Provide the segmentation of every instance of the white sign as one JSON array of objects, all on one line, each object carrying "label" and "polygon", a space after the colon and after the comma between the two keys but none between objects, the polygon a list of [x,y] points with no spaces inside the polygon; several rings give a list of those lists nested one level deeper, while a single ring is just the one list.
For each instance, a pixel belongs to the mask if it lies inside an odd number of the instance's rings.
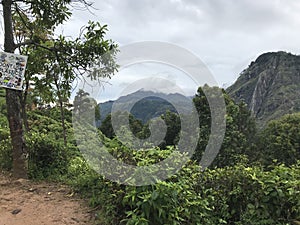
[{"label": "white sign", "polygon": [[11,89],[22,90],[22,86],[24,78],[25,70],[27,62],[27,56],[20,55],[4,52],[0,52],[0,87],[9,88]]}]

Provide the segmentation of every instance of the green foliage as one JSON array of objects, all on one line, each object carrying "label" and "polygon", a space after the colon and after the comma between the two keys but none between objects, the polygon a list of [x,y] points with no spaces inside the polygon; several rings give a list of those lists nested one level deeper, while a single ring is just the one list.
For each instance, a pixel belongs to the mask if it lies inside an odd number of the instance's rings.
[{"label": "green foliage", "polygon": [[224,95],[226,106],[226,130],[225,135],[220,151],[213,164],[213,166],[223,167],[230,165],[235,165],[240,162],[246,162],[253,158],[252,153],[252,149],[255,148],[254,137],[255,139],[256,129],[255,122],[246,106],[243,102],[236,104],[228,95],[224,93]]},{"label": "green foliage", "polygon": [[193,159],[200,161],[203,153],[208,143],[210,133],[211,121],[211,115],[208,101],[201,87],[199,87],[195,96],[193,99],[193,102],[198,113],[199,119],[199,125],[200,125],[198,145],[193,156]]},{"label": "green foliage", "polygon": [[[57,107],[30,112],[28,116],[30,131],[26,136],[26,144],[29,151],[29,165],[31,178],[50,178],[64,182],[70,185],[84,197],[89,200],[90,206],[94,208],[98,224],[111,225],[115,224],[138,225],[151,225],[170,224],[174,225],[203,224],[213,225],[217,224],[254,225],[289,225],[296,220],[300,220],[300,169],[299,154],[300,132],[299,128],[300,120],[300,114],[286,116],[278,121],[272,121],[260,135],[258,143],[253,143],[256,131],[255,125],[245,104],[236,104],[224,93],[227,111],[226,118],[227,129],[220,153],[213,164],[214,169],[208,169],[202,172],[196,161],[190,161],[177,173],[164,181],[158,179],[156,184],[138,187],[121,185],[110,181],[95,172],[81,155],[77,148],[82,147],[80,142],[75,144],[71,123],[71,113],[65,109],[67,133],[67,145],[65,145],[62,136],[63,129],[60,123],[60,113]],[[158,147],[149,147],[141,146],[142,151],[137,151],[130,148],[133,136],[144,138],[149,136],[149,125],[145,125],[128,113],[119,116],[129,118],[130,130],[122,129],[126,145],[122,144],[115,136],[111,124],[111,115],[103,121],[98,135],[112,156],[121,161],[131,165],[143,166],[155,164],[169,157],[172,153],[176,153],[173,164],[167,169],[172,170],[177,161],[182,160],[186,155],[179,153],[176,146],[180,129],[180,121],[177,113],[167,112],[161,117],[167,124],[166,145],[163,150]],[[200,87],[194,99],[194,103],[199,115],[201,133],[197,150],[194,158],[199,161],[207,143],[210,132],[211,117],[208,101]],[[11,169],[11,148],[9,138],[9,132],[3,98],[0,97],[0,168]],[[74,109],[79,115],[84,114],[84,108],[95,107],[95,102],[90,100],[85,93],[79,92],[76,99],[83,107],[78,109],[74,103]],[[96,29],[97,25],[90,24],[90,35],[85,37],[92,43],[97,40],[93,39],[93,35],[102,34],[106,30]],[[92,150],[96,155],[98,144],[96,135],[95,139],[90,139],[87,148]],[[268,167],[248,165],[247,160],[259,160]],[[86,132],[82,132],[83,138],[89,138]],[[143,174],[141,179],[145,178],[148,174]],[[99,112],[95,111],[95,115],[99,117]],[[274,164],[274,158],[278,165]]]},{"label": "green foliage", "polygon": [[[176,174],[165,181],[159,181],[155,184],[141,187],[118,185],[102,178],[89,169],[82,159],[77,158],[69,169],[73,175],[71,179],[77,190],[89,197],[93,206],[101,206],[100,213],[105,215],[108,220],[101,220],[102,224],[188,224],[223,224],[286,225],[300,218],[300,164],[289,167],[283,165],[275,166],[266,171],[261,167],[249,167],[239,164],[234,166],[214,169],[208,169],[202,172],[197,164],[191,161]],[[154,164],[168,157],[175,149],[162,150],[156,148],[145,151],[133,151],[123,147],[116,139],[112,140],[107,139],[106,143],[114,157],[127,163],[142,166]]]},{"label": "green foliage", "polygon": [[12,149],[11,144],[9,139],[8,138],[6,139],[0,140],[0,169],[9,170],[13,169],[12,168],[12,152],[11,154]]},{"label": "green foliage", "polygon": [[[223,96],[225,100],[226,106],[226,130],[224,139],[221,148],[217,157],[214,161],[211,167],[217,166],[218,167],[222,167],[230,165],[234,165],[242,161],[247,161],[247,157],[252,158],[251,151],[253,147],[253,141],[256,133],[255,122],[247,108],[245,104],[241,103],[237,104],[223,91]],[[209,88],[213,89],[218,87],[212,87],[204,86],[203,88],[199,88],[197,93],[193,100],[194,103],[199,115],[200,129],[200,136],[197,148],[193,157],[196,160],[200,161],[209,139],[210,134],[211,122],[211,118],[210,107],[206,96],[202,89],[205,88]]]},{"label": "green foliage", "polygon": [[[48,36],[37,45],[36,44],[26,46],[21,50],[25,53],[29,55],[26,82],[34,81],[35,88],[30,95],[36,96],[43,102],[47,103],[52,102],[66,102],[70,96],[72,87],[72,84],[76,78],[82,77],[84,73],[87,73],[91,80],[100,80],[102,78],[112,76],[118,67],[113,60],[117,51],[116,46],[112,41],[103,39],[108,29],[106,25],[102,25],[98,22],[94,22],[90,21],[86,26],[82,27],[79,37],[73,40],[65,37],[61,35],[57,38],[51,37],[53,35],[50,31],[49,38]],[[39,77],[35,75],[39,73]]]},{"label": "green foliage", "polygon": [[131,114],[129,114],[129,125],[131,132],[132,130],[133,135],[141,139],[146,138],[144,137],[148,136],[143,133],[144,131],[144,126],[141,120],[137,119]]},{"label": "green foliage", "polygon": [[[26,177],[26,159],[19,154],[26,155],[25,143],[23,143],[23,134],[21,114],[22,114],[27,129],[26,104],[30,104],[28,108],[32,108],[33,103],[55,103],[60,106],[61,118],[64,140],[64,146],[68,146],[66,134],[68,128],[65,121],[64,108],[71,94],[72,85],[75,79],[87,74],[90,79],[100,81],[101,78],[112,76],[117,69],[114,58],[117,51],[116,46],[111,40],[106,40],[104,37],[107,31],[107,26],[99,23],[90,21],[87,25],[81,28],[79,36],[74,39],[68,38],[61,35],[56,36],[55,31],[59,25],[61,25],[71,17],[72,11],[71,7],[74,1],[68,0],[55,1],[35,0],[30,1],[22,0],[18,1],[2,1],[3,9],[3,18],[5,26],[5,50],[13,53],[17,48],[19,53],[29,56],[25,78],[24,87],[25,93],[8,91],[6,92],[11,94],[7,95],[8,105],[8,118],[10,118],[10,129],[14,155],[14,162],[19,161],[14,166],[14,176]],[[28,136],[27,143],[30,150],[30,156],[34,157],[33,164],[37,166],[39,160],[43,161],[37,168],[46,166],[45,158],[49,156],[49,160],[56,158],[65,159],[60,157],[63,151],[59,145],[60,141],[55,142],[52,136],[51,137],[45,136],[41,133],[41,138],[33,131]],[[85,7],[92,5],[84,0],[80,0],[75,2],[80,4]],[[57,150],[58,155],[46,155]],[[29,90],[33,80],[34,89]],[[37,157],[45,154],[42,159]],[[43,153],[47,148],[47,153]]]},{"label": "green foliage", "polygon": [[73,187],[75,191],[79,192],[82,196],[88,199],[91,208],[95,208],[95,212],[97,221],[97,224],[109,225],[113,225],[118,223],[118,219],[123,216],[124,212],[121,206],[122,199],[124,195],[124,187],[117,184],[109,181],[105,179],[90,168],[86,161],[82,157],[78,156],[69,161],[68,171],[63,178],[63,180]]},{"label": "green foliage", "polygon": [[139,187],[132,187],[130,186],[126,187],[126,192],[122,203],[127,210],[126,212],[127,218],[121,221],[124,222],[128,225],[137,224],[175,224],[215,224],[219,221],[214,221],[214,219],[209,217],[212,209],[209,208],[209,198],[206,198],[195,192],[194,186],[197,182],[200,171],[199,165],[191,164],[182,169],[181,173],[174,176],[166,181],[161,181],[154,185]]},{"label": "green foliage", "polygon": [[33,178],[40,178],[38,179],[54,176],[60,175],[66,173],[67,169],[68,163],[71,157],[72,149],[74,152],[74,146],[65,146],[62,140],[58,141],[55,136],[50,134],[36,133],[31,133],[27,139],[26,144],[29,150],[29,176]]},{"label": "green foliage", "polygon": [[275,159],[279,163],[284,163],[287,165],[291,165],[297,162],[300,158],[300,114],[295,114],[287,115],[276,121],[271,121],[259,136],[258,147],[256,154],[257,160],[259,160],[265,165],[271,165]]},{"label": "green foliage", "polygon": [[[61,117],[60,110],[58,107],[46,107],[48,108],[44,108],[33,110],[35,111],[30,111],[27,113],[30,121],[28,122],[32,124],[32,126],[39,126],[50,125],[54,123],[59,122],[61,121]],[[71,123],[72,121],[72,112],[65,108],[64,109],[65,119],[67,123]],[[42,122],[38,120],[40,119],[43,121]]]},{"label": "green foliage", "polygon": [[[76,93],[76,94],[73,105],[74,106],[73,111],[73,115],[77,117],[77,118],[81,118],[81,120],[84,120],[93,126],[94,125],[98,125],[94,123],[100,119],[100,111],[98,106],[96,100],[90,97],[89,94],[81,89]],[[94,111],[94,114],[91,113]]]},{"label": "green foliage", "polygon": [[[65,148],[61,135],[62,129],[57,109],[29,112],[29,122],[31,130],[27,137],[27,145],[30,155],[30,168],[31,176],[35,178],[50,178],[62,181],[69,184],[84,197],[89,199],[90,206],[94,209],[98,224],[110,225],[117,224],[129,225],[134,224],[183,224],[206,224],[210,225],[220,224],[289,225],[294,221],[300,219],[300,162],[288,166],[280,165],[273,165],[265,170],[263,167],[254,166],[250,167],[240,163],[233,166],[206,170],[202,172],[196,162],[190,161],[177,173],[164,181],[159,181],[155,184],[141,187],[119,185],[106,179],[91,169],[78,151],[72,136],[72,126],[67,123],[68,131],[68,144]],[[144,166],[154,164],[168,158],[177,148],[168,146],[164,151],[156,147],[137,151],[123,145],[119,140],[106,138],[99,131],[99,137],[115,158],[132,165]],[[227,118],[231,137],[243,138],[250,134],[249,126],[242,126],[248,118],[248,111],[242,112],[243,106],[234,104],[227,99],[228,114]],[[298,137],[297,123],[300,115],[292,115],[284,118],[273,125],[263,133],[271,136],[271,130],[277,134],[290,134],[288,143],[293,143],[294,149],[298,142],[291,142]],[[8,134],[7,121],[3,119],[1,123],[0,136],[7,141]],[[3,149],[1,144],[0,151],[0,162],[3,163]],[[90,147],[94,149],[96,145],[91,139]],[[228,138],[225,143],[229,144],[232,139]],[[281,145],[273,145],[274,150]],[[179,153],[178,159],[185,157]],[[241,132],[244,136],[235,135]],[[286,132],[282,127],[286,128],[290,133]]]},{"label": "green foliage", "polygon": [[74,143],[71,131],[71,124],[67,123],[69,141],[65,147],[62,135],[63,129],[60,123],[59,112],[57,108],[53,108],[51,109],[37,110],[28,114],[30,132],[26,134],[26,146],[29,156],[29,174],[31,178],[54,178],[66,173],[67,171],[68,163],[73,156],[80,154]]},{"label": "green foliage", "polygon": [[168,146],[174,146],[178,144],[179,139],[179,135],[181,128],[181,124],[179,115],[170,111],[166,111],[166,112],[163,116],[162,114],[162,119],[164,120],[167,127],[167,130],[165,138],[165,144]]},{"label": "green foliage", "polygon": [[198,192],[204,192],[215,197],[211,203],[214,210],[212,216],[222,218],[229,224],[248,224],[261,225],[265,224],[269,225],[276,224],[290,224],[291,221],[299,219],[300,215],[300,169],[299,164],[290,168],[283,165],[276,166],[271,171],[264,171],[258,167],[246,167],[242,165],[238,165],[234,167],[222,168],[211,170],[207,170],[201,177],[198,188]]},{"label": "green foliage", "polygon": [[[1,118],[5,116],[7,112],[6,107],[5,92],[4,88],[1,88],[0,86],[0,116],[1,114],[0,118]],[[1,123],[2,125],[2,122]]]},{"label": "green foliage", "polygon": [[4,95],[5,97],[4,89],[0,89],[0,168],[4,169],[9,170],[12,168],[12,156],[11,151],[12,149],[10,141],[10,137],[8,123],[6,115],[6,109],[5,100]]},{"label": "green foliage", "polygon": [[109,138],[113,138],[115,135],[112,125],[111,118],[111,114],[108,114],[106,118],[102,121],[100,128],[99,128],[104,135]]},{"label": "green foliage", "polygon": [[[114,195],[119,201],[110,204],[116,205],[120,215],[108,214],[123,224],[238,224],[271,225],[275,224],[284,225],[291,224],[291,221],[299,220],[300,216],[299,206],[300,202],[300,172],[300,164],[289,167],[282,165],[274,166],[266,171],[261,167],[252,166],[248,167],[242,164],[238,164],[234,166],[207,170],[201,174],[199,166],[190,161],[179,173],[164,181],[160,181],[154,185],[139,187],[128,186],[120,190],[120,186],[114,188],[121,192],[120,195],[115,196],[118,192],[111,190]],[[110,149],[114,149],[113,155],[120,160],[136,165],[147,165],[159,162],[161,160],[166,158],[175,149],[163,150],[157,148],[146,151],[141,151],[133,152],[129,149],[120,147],[121,144],[115,140],[111,140],[108,145]],[[238,110],[238,105],[233,108]]]},{"label": "green foliage", "polygon": [[[167,127],[166,135],[164,139],[164,142],[159,145],[160,149],[164,149],[168,146],[174,146],[178,144],[179,138],[180,128],[181,130],[180,118],[177,114],[167,110],[164,115],[161,116],[161,118],[165,123]],[[142,139],[148,138],[151,134],[149,128],[150,126],[155,125],[156,120],[154,119],[152,120],[152,124],[149,123],[143,124],[142,121],[137,119],[131,114],[125,112],[123,113],[118,113],[118,117],[127,117],[129,121],[130,132],[137,138]],[[115,133],[112,126],[111,118],[111,114],[107,114],[109,115],[103,120],[99,129],[106,137],[111,138],[115,137]]]},{"label": "green foliage", "polygon": [[[137,119],[131,114],[127,112],[118,112],[116,113],[117,117],[117,120],[121,121],[125,120],[129,120],[129,124],[130,132],[136,137],[143,139],[149,136],[148,123],[147,125],[143,125],[142,121]],[[112,120],[112,115],[110,114],[108,114],[106,118],[103,120],[99,129],[105,136],[109,138],[113,138],[115,137],[115,133],[113,128],[112,125],[111,118]]]},{"label": "green foliage", "polygon": [[7,120],[6,122],[3,118],[2,122],[0,117],[0,169],[10,170],[12,167],[12,159],[11,150],[12,150],[10,141],[9,130],[7,124]]}]

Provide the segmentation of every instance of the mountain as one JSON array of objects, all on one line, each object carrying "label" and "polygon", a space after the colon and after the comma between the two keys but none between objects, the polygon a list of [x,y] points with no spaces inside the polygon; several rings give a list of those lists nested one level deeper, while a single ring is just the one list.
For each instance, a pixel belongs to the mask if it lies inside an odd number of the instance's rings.
[{"label": "mountain", "polygon": [[259,126],[263,127],[269,120],[276,119],[286,114],[300,111],[300,56],[299,56],[284,52],[269,52],[261,55],[245,69],[235,83],[227,89],[228,94],[236,101],[240,101],[243,100],[247,104],[253,115],[257,120]]},{"label": "mountain", "polygon": [[[180,113],[188,114],[192,109],[192,97],[186,97],[180,94],[176,93],[172,94],[168,94],[150,91],[146,91],[142,89],[135,92],[121,97],[115,101],[109,101],[99,104],[101,119],[102,122],[107,116],[111,112],[113,104],[117,103],[118,108],[121,111],[128,111],[129,105],[134,105],[129,112],[134,115],[135,118],[140,119],[144,123],[148,122],[150,119],[161,116],[163,114],[168,110],[172,112],[178,113],[175,107],[177,108]],[[172,102],[177,104],[175,106],[172,105]]]}]

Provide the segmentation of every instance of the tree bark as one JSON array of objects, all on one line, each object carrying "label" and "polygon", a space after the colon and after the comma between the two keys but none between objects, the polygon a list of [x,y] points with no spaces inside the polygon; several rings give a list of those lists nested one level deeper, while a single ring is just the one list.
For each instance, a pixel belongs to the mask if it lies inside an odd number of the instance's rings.
[{"label": "tree bark", "polygon": [[29,81],[27,80],[25,84],[25,89],[23,95],[21,99],[21,112],[23,123],[24,124],[25,132],[28,133],[29,131],[29,127],[27,114],[26,105],[28,94],[29,85]]},{"label": "tree bark", "polygon": [[65,112],[63,106],[63,100],[60,89],[60,86],[56,77],[54,78],[56,89],[57,87],[57,92],[59,103],[60,112],[61,116],[61,120],[63,131],[63,133],[64,145],[67,146],[67,137],[65,121]]},{"label": "tree bark", "polygon": [[[23,134],[23,130],[21,113],[21,109],[20,98],[21,92],[16,90],[6,89],[6,96],[7,112],[10,130],[11,140],[12,146],[13,168],[13,176],[17,178],[27,178],[27,154]],[[3,9],[4,27],[5,34],[4,41],[4,48],[5,52],[13,53],[15,49],[15,46],[13,32],[12,9],[12,0],[2,0]]]}]

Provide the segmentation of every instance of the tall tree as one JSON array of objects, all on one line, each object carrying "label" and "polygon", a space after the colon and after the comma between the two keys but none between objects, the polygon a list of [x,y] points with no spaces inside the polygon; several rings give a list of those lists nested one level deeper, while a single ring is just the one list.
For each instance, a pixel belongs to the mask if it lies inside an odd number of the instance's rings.
[{"label": "tall tree", "polygon": [[[6,91],[6,95],[7,111],[9,124],[13,150],[13,167],[14,177],[27,178],[27,165],[26,158],[27,154],[23,137],[23,132],[21,112],[20,95],[19,91],[7,89]],[[4,44],[4,49],[6,52],[13,53],[16,47],[15,46],[13,32],[12,7],[13,0],[3,0],[2,3],[3,7],[4,29],[5,33]]]},{"label": "tall tree", "polygon": [[[226,166],[233,165],[245,159],[245,157],[251,158],[251,148],[254,137],[256,133],[256,129],[254,120],[251,116],[250,112],[247,107],[244,103],[237,104],[222,90],[226,106],[226,130],[222,145],[220,150],[212,165],[211,166],[223,167]],[[197,93],[193,100],[195,107],[197,110],[199,115],[200,129],[200,136],[197,148],[193,157],[196,160],[200,161],[203,153],[205,149],[208,142],[211,131],[211,115],[209,103],[202,88],[210,88],[214,89],[219,87],[211,87],[205,86],[199,88]]]},{"label": "tall tree", "polygon": [[298,162],[296,161],[300,159],[300,113],[295,114],[288,114],[277,120],[270,121],[265,128],[259,135],[257,150],[252,154],[257,157],[255,159],[259,161],[264,165],[267,166],[274,164],[274,160],[278,163],[283,163],[289,166]]},{"label": "tall tree", "polygon": [[[2,0],[5,35],[5,51],[13,53],[16,49],[29,55],[28,66],[25,83],[28,89],[29,82],[33,75],[37,74],[43,77],[35,82],[35,88],[46,96],[51,100],[58,99],[59,105],[63,106],[63,102],[70,96],[71,88],[71,84],[78,75],[82,75],[88,71],[92,79],[99,79],[99,77],[108,77],[116,71],[116,66],[114,62],[115,44],[108,40],[103,39],[106,31],[106,26],[102,26],[98,23],[91,22],[82,31],[79,37],[74,40],[67,40],[63,35],[55,39],[53,33],[57,26],[67,20],[71,15],[71,4],[76,4],[80,3],[87,7],[91,4],[84,0],[79,0],[75,1],[69,0],[52,1],[48,0],[20,0],[16,1],[10,0]],[[23,137],[23,131],[21,109],[25,110],[24,103],[22,108],[20,103],[26,98],[26,94],[22,96],[22,93],[12,90],[7,90],[6,98],[9,123],[13,149],[13,175],[16,177],[27,178],[27,154]],[[104,57],[100,57],[107,52],[112,52]],[[62,108],[62,122],[65,121]]]},{"label": "tall tree", "polygon": [[176,145],[177,145],[179,140],[179,136],[181,128],[180,116],[179,115],[168,110],[163,116],[162,114],[162,118],[165,122],[167,127],[167,130],[166,135],[164,140],[165,140],[167,146]]}]

